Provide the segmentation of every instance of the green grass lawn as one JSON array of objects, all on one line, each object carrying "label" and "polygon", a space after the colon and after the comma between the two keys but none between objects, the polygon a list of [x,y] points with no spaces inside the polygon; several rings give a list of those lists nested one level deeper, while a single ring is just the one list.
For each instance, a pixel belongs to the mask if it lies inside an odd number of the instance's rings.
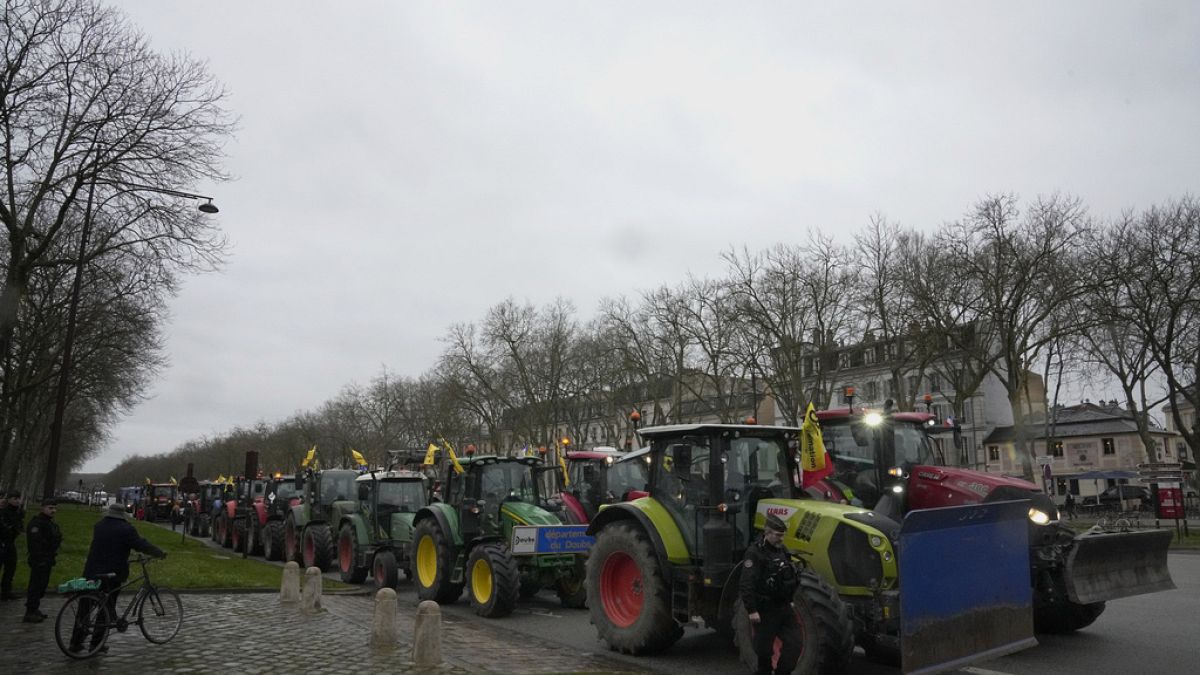
[{"label": "green grass lawn", "polygon": [[[141,522],[133,521],[140,535],[168,553],[166,560],[153,562],[149,568],[152,579],[157,583],[179,589],[279,589],[282,569],[254,558],[245,559],[229,550],[212,548],[204,542],[191,538],[183,539],[180,532]],[[53,593],[59,583],[81,575],[92,538],[92,528],[101,517],[100,508],[68,504],[60,505],[55,519],[63,533],[63,540],[48,590]],[[27,586],[29,569],[26,560],[26,545],[23,533],[17,540],[19,562],[14,581],[14,590],[23,592]],[[327,590],[346,589],[350,586],[326,579],[323,586]],[[36,504],[30,504],[26,520],[33,515]],[[137,574],[136,566],[130,576]]]}]

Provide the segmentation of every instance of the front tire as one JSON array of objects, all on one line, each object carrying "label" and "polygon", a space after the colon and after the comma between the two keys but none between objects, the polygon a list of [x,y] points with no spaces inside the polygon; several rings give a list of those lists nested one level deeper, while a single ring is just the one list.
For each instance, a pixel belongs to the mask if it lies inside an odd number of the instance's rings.
[{"label": "front tire", "polygon": [[264,528],[263,547],[264,558],[269,561],[277,561],[281,560],[285,557],[284,544],[284,535],[282,523],[277,521],[269,521]]},{"label": "front tire", "polygon": [[395,588],[398,584],[398,571],[396,559],[393,551],[378,551],[374,557],[372,567],[372,575],[375,581],[377,588]]},{"label": "front tire", "polygon": [[499,618],[511,614],[517,603],[520,581],[516,563],[504,546],[497,544],[481,544],[472,549],[467,565],[467,575],[470,583],[469,596],[472,608],[477,615],[487,618]]},{"label": "front tire", "polygon": [[341,580],[346,583],[360,584],[366,579],[368,568],[357,565],[358,551],[357,537],[353,526],[347,522],[340,529],[337,548],[338,552],[338,563]]},{"label": "front tire", "polygon": [[330,571],[334,557],[334,546],[329,526],[323,522],[306,526],[302,536],[302,555],[304,568],[317,567],[323,572]]},{"label": "front tire", "polygon": [[283,553],[285,562],[301,562],[300,547],[300,538],[293,514],[289,513],[285,519],[284,528],[284,546]]},{"label": "front tire", "polygon": [[163,644],[171,640],[180,630],[183,620],[183,611],[181,599],[175,591],[164,587],[156,587],[150,589],[138,609],[137,621],[144,637],[149,641],[156,644]]},{"label": "front tire", "polygon": [[604,528],[597,536],[587,562],[586,586],[592,622],[596,626],[599,637],[607,642],[611,649],[625,653],[639,655],[661,652],[679,639],[683,632],[671,616],[668,586],[651,545],[645,534],[632,524],[620,522]]},{"label": "front tire", "polygon": [[415,572],[414,580],[419,600],[433,600],[441,604],[453,603],[461,596],[464,584],[452,582],[456,553],[450,540],[433,518],[426,518],[418,523],[414,529],[412,548],[410,559]]},{"label": "front tire", "polygon": [[[825,675],[843,673],[847,670],[854,646],[854,626],[848,608],[830,585],[812,572],[802,571],[799,577],[799,585],[793,596],[793,605],[800,631],[801,649],[795,672]],[[740,598],[735,601],[733,612],[734,639],[742,662],[752,669],[757,668],[757,657],[753,645],[753,633],[748,615]]]},{"label": "front tire", "polygon": [[237,519],[232,522],[231,533],[232,550],[236,553],[242,553],[246,548],[246,539],[247,535],[246,528],[246,522],[242,519]]}]

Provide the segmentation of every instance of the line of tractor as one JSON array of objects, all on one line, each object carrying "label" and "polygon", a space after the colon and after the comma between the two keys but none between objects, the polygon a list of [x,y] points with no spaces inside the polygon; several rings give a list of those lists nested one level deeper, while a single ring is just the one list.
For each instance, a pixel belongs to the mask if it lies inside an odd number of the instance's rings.
[{"label": "line of tractor", "polygon": [[737,593],[742,559],[772,514],[786,522],[784,542],[801,576],[794,598],[804,646],[797,672],[843,673],[857,644],[872,658],[900,666],[907,672],[940,672],[1036,645],[1035,632],[1070,632],[1086,627],[1100,615],[1107,600],[1174,588],[1165,564],[1170,531],[1074,533],[1061,523],[1053,503],[1034,483],[948,466],[929,437],[928,415],[848,408],[811,414],[802,428],[744,424],[689,424],[643,428],[638,432],[647,446],[628,453],[609,448],[562,452],[560,462],[546,463],[540,455],[452,454],[432,465],[433,452],[383,469],[319,469],[311,451],[297,473],[195,483],[183,511],[188,534],[206,536],[235,552],[335,571],[349,584],[371,579],[381,588],[410,582],[420,599],[450,604],[466,598],[476,615],[498,619],[541,590],[553,590],[566,608],[587,608],[599,636],[615,651],[647,656],[671,647],[687,626],[708,627],[734,644],[749,665],[754,665],[752,629]]}]

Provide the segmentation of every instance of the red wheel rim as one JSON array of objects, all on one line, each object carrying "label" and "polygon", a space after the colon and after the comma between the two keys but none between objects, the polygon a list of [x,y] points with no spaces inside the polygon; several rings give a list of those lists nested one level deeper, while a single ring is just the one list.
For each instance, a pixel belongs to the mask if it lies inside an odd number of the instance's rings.
[{"label": "red wheel rim", "polygon": [[312,566],[313,562],[315,562],[315,544],[311,535],[306,533],[303,540],[304,552],[304,562],[306,566]]},{"label": "red wheel rim", "polygon": [[640,617],[644,602],[642,572],[631,556],[624,552],[614,552],[605,559],[600,576],[600,588],[601,602],[606,615],[613,624],[622,628],[629,627]]},{"label": "red wheel rim", "polygon": [[[294,552],[296,547],[296,537],[294,529],[285,529],[285,552]],[[288,555],[294,555],[294,553],[288,553]]]},{"label": "red wheel rim", "polygon": [[339,559],[341,571],[345,573],[349,572],[352,566],[352,551],[351,542],[349,537],[341,537],[339,541]]},{"label": "red wheel rim", "polygon": [[377,587],[382,588],[384,584],[384,579],[383,568],[382,563],[376,562],[374,566],[374,579],[376,583]]}]

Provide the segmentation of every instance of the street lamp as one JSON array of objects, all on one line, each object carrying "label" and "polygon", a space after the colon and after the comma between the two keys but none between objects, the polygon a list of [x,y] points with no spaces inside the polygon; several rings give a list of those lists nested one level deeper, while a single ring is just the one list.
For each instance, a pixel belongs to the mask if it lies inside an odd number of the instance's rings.
[{"label": "street lamp", "polygon": [[[90,234],[96,183],[92,182],[89,189],[69,305],[59,378],[57,385],[54,416],[52,421],[43,490],[43,499],[53,497],[58,457],[60,451],[73,351],[85,258]],[[107,199],[126,193],[142,191],[195,200],[206,200],[197,208],[203,213],[214,214],[219,212],[211,197],[172,189],[141,185],[127,185]]]}]

